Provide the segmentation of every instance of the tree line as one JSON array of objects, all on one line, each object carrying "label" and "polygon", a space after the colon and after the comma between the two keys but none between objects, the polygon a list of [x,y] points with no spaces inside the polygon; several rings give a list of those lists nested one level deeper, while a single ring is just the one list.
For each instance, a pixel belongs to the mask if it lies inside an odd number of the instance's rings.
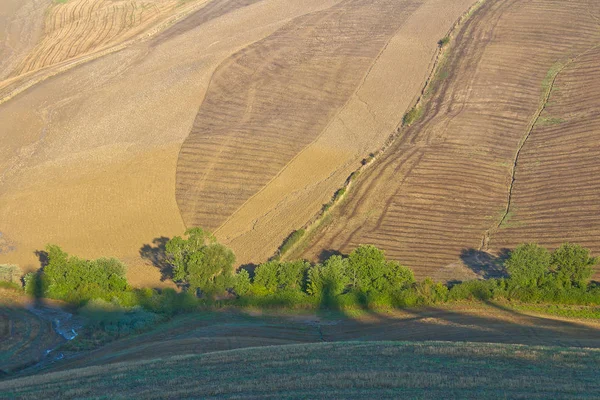
[{"label": "tree line", "polygon": [[128,307],[139,305],[156,312],[171,313],[202,303],[219,302],[233,305],[331,307],[361,306],[372,307],[383,306],[404,307],[473,299],[483,300],[498,299],[565,304],[600,304],[600,286],[591,280],[594,267],[600,260],[591,256],[590,251],[577,244],[566,243],[551,252],[544,247],[532,243],[522,244],[512,251],[504,263],[507,277],[493,279],[468,281],[456,284],[443,284],[428,278],[417,282],[412,270],[396,261],[388,260],[383,251],[372,245],[361,245],[347,255],[332,255],[321,263],[311,263],[303,260],[291,261],[270,260],[251,269],[234,270],[235,256],[231,250],[218,242],[212,234],[200,228],[194,228],[187,231],[183,237],[174,237],[167,242],[165,248],[166,257],[173,269],[173,279],[182,290],[180,294],[172,290],[132,289],[125,278],[125,267],[119,260],[108,258],[86,260],[69,255],[55,245],[47,246],[47,265],[36,274],[28,274],[25,278],[25,288],[31,294],[58,299],[81,305],[94,298]]}]

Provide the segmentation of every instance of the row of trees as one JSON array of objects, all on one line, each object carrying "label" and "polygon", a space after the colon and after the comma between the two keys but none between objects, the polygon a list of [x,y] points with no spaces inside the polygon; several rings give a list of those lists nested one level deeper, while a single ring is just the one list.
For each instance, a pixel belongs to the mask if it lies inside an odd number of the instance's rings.
[{"label": "row of trees", "polygon": [[62,300],[73,303],[78,303],[92,299],[102,299],[110,301],[114,298],[118,298],[130,289],[125,275],[126,267],[122,262],[114,258],[102,258],[94,260],[86,260],[74,256],[70,256],[59,247],[55,245],[47,245],[46,250],[47,265],[36,273],[29,273],[24,278],[26,291],[37,297],[47,297]]},{"label": "row of trees", "polygon": [[268,304],[310,303],[319,302],[326,305],[334,303],[347,304],[359,302],[405,306],[474,298],[484,299],[503,298],[527,301],[544,301],[566,303],[600,303],[600,288],[590,284],[593,268],[600,260],[591,256],[589,250],[575,244],[565,243],[553,252],[536,244],[524,244],[517,247],[505,262],[508,278],[466,282],[451,287],[426,279],[420,283],[416,281],[412,270],[395,261],[387,261],[383,251],[371,245],[359,246],[346,257],[333,255],[322,263],[314,264],[304,261],[287,262],[274,260],[261,264],[251,273],[244,269],[234,273],[235,258],[231,250],[215,242],[214,237],[201,229],[195,228],[186,232],[187,239],[176,237],[167,243],[166,253],[174,268],[174,277],[176,281],[194,291],[200,291],[206,297],[228,292],[247,303]]},{"label": "row of trees", "polygon": [[387,260],[383,251],[371,245],[359,246],[347,256],[333,255],[322,263],[312,264],[306,261],[268,261],[251,270],[244,269],[234,272],[235,256],[231,250],[216,241],[213,235],[199,228],[187,230],[185,237],[175,237],[166,243],[165,250],[169,262],[173,268],[173,279],[184,289],[181,295],[171,290],[132,289],[128,284],[125,275],[125,267],[119,260],[108,258],[86,260],[69,255],[57,246],[49,245],[47,249],[47,264],[40,272],[25,276],[26,288],[33,295],[59,299],[79,304],[95,299],[115,302],[123,306],[139,305],[159,313],[174,313],[179,308],[191,308],[198,297],[209,300],[216,298],[235,300],[240,304],[266,305],[270,304],[345,305],[360,304],[403,306],[437,303],[450,300],[503,298],[527,301],[543,301],[561,303],[600,304],[600,287],[590,283],[594,265],[600,260],[591,256],[589,250],[578,245],[566,243],[552,252],[536,244],[524,244],[516,248],[505,262],[508,278],[464,282],[457,285],[444,285],[428,279],[417,283],[411,269],[395,261]]}]

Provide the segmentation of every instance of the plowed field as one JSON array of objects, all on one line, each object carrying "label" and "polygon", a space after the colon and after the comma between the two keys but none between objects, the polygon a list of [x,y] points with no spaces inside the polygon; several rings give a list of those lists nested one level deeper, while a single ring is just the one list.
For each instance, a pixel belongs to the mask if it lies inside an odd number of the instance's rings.
[{"label": "plowed field", "polygon": [[39,43],[14,71],[15,75],[42,68],[125,40],[158,21],[171,15],[180,2],[176,0],[149,0],[145,1],[101,0],[69,0],[64,2],[55,3],[48,10],[45,19],[43,38]]},{"label": "plowed field", "polygon": [[[129,279],[136,285],[159,285],[160,271],[139,256],[140,247],[159,237],[178,235],[193,224],[216,229],[218,238],[235,250],[240,263],[266,260],[291,230],[308,222],[365,156],[379,147],[394,130],[427,77],[438,41],[474,0],[339,1],[221,0],[188,3],[171,9],[167,0],[156,7],[141,7],[152,2],[91,2],[71,0],[50,5],[46,27],[35,56],[22,65],[26,73],[5,81],[0,90],[0,262],[18,263],[26,271],[40,266],[33,252],[53,242],[82,257],[115,256],[130,264]],[[164,21],[166,14],[179,16],[186,6],[192,11],[185,19]]]},{"label": "plowed field", "polygon": [[291,5],[281,0],[250,2],[231,0],[215,0],[174,25],[148,39],[132,42],[127,47],[79,65],[40,82],[0,105],[0,257],[3,262],[15,262],[25,271],[40,267],[33,251],[43,249],[47,243],[57,243],[71,253],[85,257],[116,256],[130,264],[129,277],[135,284],[152,286],[160,284],[160,271],[139,256],[140,247],[157,237],[181,234],[185,231],[175,200],[175,171],[179,147],[189,132],[213,71],[225,59],[246,46],[269,35],[295,17],[330,6],[335,2],[311,1]]},{"label": "plowed field", "polygon": [[452,279],[475,275],[460,263],[463,250],[494,250],[523,241],[533,241],[553,245],[567,239],[580,241],[599,252],[597,237],[600,181],[594,177],[597,166],[591,161],[599,157],[597,119],[597,85],[593,80],[600,37],[599,20],[600,4],[583,0],[566,2],[546,0],[490,0],[477,10],[459,32],[431,87],[432,95],[424,110],[423,117],[406,131],[374,166],[362,175],[347,201],[332,216],[332,222],[316,234],[303,255],[314,258],[327,249],[348,251],[358,244],[373,243],[385,249],[388,255],[414,268],[418,276],[430,275],[440,279]]},{"label": "plowed field", "polygon": [[548,103],[532,131],[519,156],[508,219],[504,227],[491,238],[490,247],[494,249],[514,246],[531,238],[551,247],[556,247],[567,241],[581,244],[600,252],[600,165],[598,161],[600,157],[600,48],[596,47],[567,63],[555,80]]}]

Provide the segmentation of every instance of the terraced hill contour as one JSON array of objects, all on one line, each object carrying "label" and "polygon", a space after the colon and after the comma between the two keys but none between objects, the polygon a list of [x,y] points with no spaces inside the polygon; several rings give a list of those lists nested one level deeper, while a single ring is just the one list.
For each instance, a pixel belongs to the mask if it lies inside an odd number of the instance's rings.
[{"label": "terraced hill contour", "polygon": [[406,130],[380,160],[362,176],[345,204],[335,211],[331,223],[317,233],[302,255],[314,259],[324,250],[348,251],[360,243],[372,243],[385,249],[389,255],[414,268],[418,276],[431,275],[442,280],[474,275],[462,267],[459,258],[464,250],[496,250],[525,241],[538,241],[543,244],[554,245],[566,240],[580,241],[600,253],[598,214],[600,207],[600,180],[594,178],[597,166],[591,161],[600,157],[597,102],[598,84],[593,79],[597,63],[597,47],[600,43],[600,4],[583,0],[564,2],[548,0],[487,0],[461,29],[432,86],[432,97],[423,110],[423,118]]},{"label": "terraced hill contour", "polygon": [[[70,10],[63,25],[56,23],[57,45],[45,45],[31,68],[41,67],[0,83],[0,262],[19,264],[26,271],[40,267],[34,252],[53,242],[82,257],[117,256],[130,265],[129,278],[135,285],[161,286],[159,271],[139,255],[140,248],[155,238],[181,235],[185,230],[176,196],[189,226],[198,224],[214,228],[219,239],[233,248],[240,263],[265,261],[291,231],[308,221],[366,155],[380,146],[394,130],[425,80],[438,41],[474,0],[346,1],[218,0],[179,3],[168,20],[154,19],[144,31],[139,7],[122,3],[71,1],[52,5],[51,11]],[[100,22],[104,11],[127,14],[129,22],[116,18],[114,28],[104,30],[87,17],[92,5]],[[179,150],[194,125],[193,132],[213,136],[202,139],[193,133],[181,153],[179,183],[175,182]],[[67,34],[83,27],[67,21],[88,21],[89,36]],[[204,146],[205,153],[192,155],[194,146]],[[213,184],[212,191],[201,182],[203,175]],[[249,75],[244,64],[257,69],[255,76]],[[142,25],[130,26],[131,17]]]}]

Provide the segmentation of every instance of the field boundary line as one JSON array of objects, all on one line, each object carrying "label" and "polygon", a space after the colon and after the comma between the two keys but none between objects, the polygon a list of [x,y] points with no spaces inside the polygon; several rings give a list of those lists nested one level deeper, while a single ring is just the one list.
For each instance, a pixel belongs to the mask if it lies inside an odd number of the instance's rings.
[{"label": "field boundary line", "polygon": [[[410,125],[404,125],[404,116],[403,116],[382,147],[376,151],[368,158],[364,159],[362,165],[350,174],[342,187],[337,189],[332,196],[332,202],[326,210],[322,209],[318,212],[301,228],[306,232],[300,240],[288,250],[288,254],[293,254],[298,248],[306,246],[306,242],[315,234],[317,229],[321,228],[322,224],[331,213],[348,195],[350,189],[356,177],[372,165],[391,147]],[[429,73],[422,87],[421,91],[416,94],[415,99],[405,111],[404,115],[411,110],[422,105],[427,99],[427,92],[435,77],[437,75],[438,69],[444,57],[451,48],[451,42],[438,45],[437,51],[435,51],[429,66]],[[477,0],[461,15],[457,19],[447,32],[445,38],[453,39],[454,35],[487,0]],[[341,190],[345,191],[343,195],[336,197],[336,193],[340,192]],[[280,256],[284,258],[277,250],[274,256]]]},{"label": "field boundary line", "polygon": [[[357,95],[364,85],[373,68],[389,45],[391,41],[402,27],[401,25],[390,37],[374,59],[355,90],[348,98],[348,99],[340,108],[315,139],[308,144],[283,166],[275,176],[271,179],[258,191],[250,197],[231,214],[220,226],[214,230],[215,234],[229,222],[233,217],[237,213],[249,202],[255,197],[261,193],[273,182],[286,171],[291,164],[318,141],[335,121],[339,118],[340,114],[346,109],[351,100],[355,97],[366,106],[368,112],[373,116],[368,105]],[[331,7],[332,8],[340,3],[337,3]]]},{"label": "field boundary line", "polygon": [[[599,43],[584,51],[576,56],[569,59],[553,74],[549,84],[542,96],[542,100],[534,116],[528,125],[525,134],[521,139],[514,157],[511,169],[511,181],[508,188],[507,201],[506,206],[501,218],[497,224],[484,232],[479,251],[488,252],[491,236],[497,232],[505,222],[510,214],[510,210],[512,206],[514,185],[516,180],[516,174],[520,155],[524,147],[531,135],[542,114],[547,106],[555,86],[556,81],[562,72],[576,62],[579,58],[600,47]],[[561,63],[559,59],[554,65]],[[551,65],[550,70],[553,70]]]}]

